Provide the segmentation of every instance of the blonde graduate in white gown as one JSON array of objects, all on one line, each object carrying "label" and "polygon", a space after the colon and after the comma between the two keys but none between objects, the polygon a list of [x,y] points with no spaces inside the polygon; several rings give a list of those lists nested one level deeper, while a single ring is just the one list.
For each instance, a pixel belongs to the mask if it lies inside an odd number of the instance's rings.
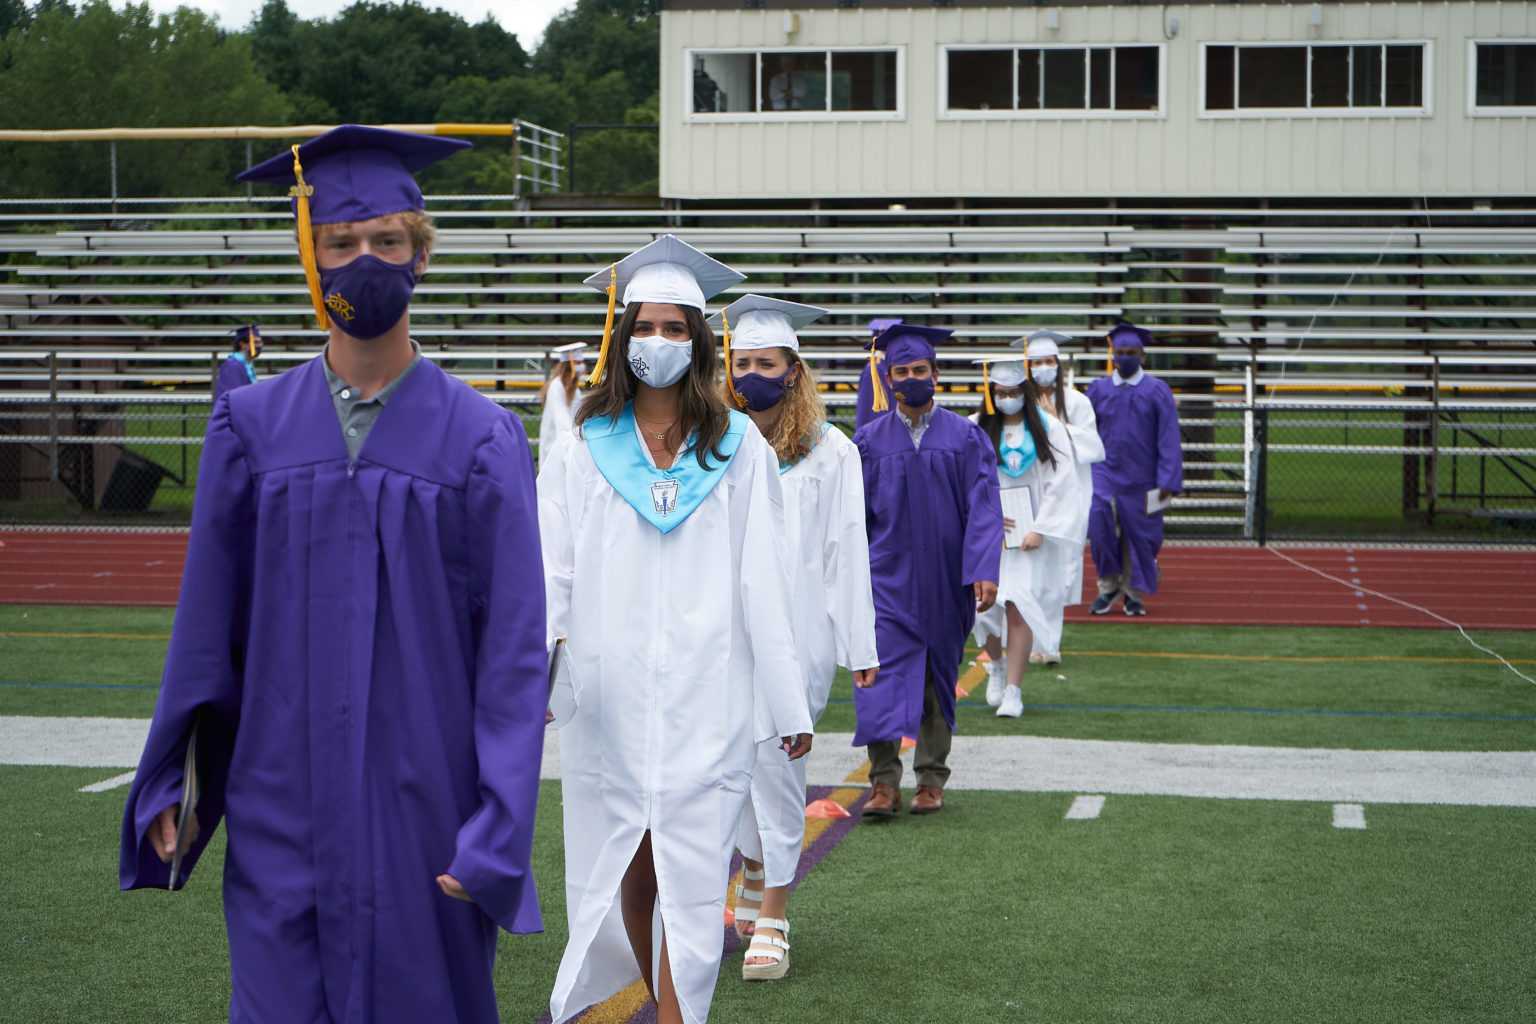
[{"label": "blonde graduate in white gown", "polygon": [[551,997],[551,1018],[559,1023],[643,978],[664,1024],[706,1021],[719,967],[728,867],[759,741],[778,736],[792,759],[810,750],[811,722],[794,645],[782,491],[775,454],[746,415],[726,409],[717,384],[719,358],[703,314],[704,300],[742,277],[672,236],[665,236],[588,280],[625,303],[617,328],[608,330],[573,432],[556,443],[538,480],[550,640],[565,636],[573,707],[557,707],[565,835],[568,940]]},{"label": "blonde graduate in white gown", "polygon": [[[817,721],[826,706],[837,665],[850,668],[858,685],[872,684],[878,665],[862,477],[858,449],[842,432],[830,425],[810,367],[800,357],[797,330],[825,314],[826,310],[749,293],[709,319],[710,326],[724,329],[730,364],[724,394],[744,409],[775,450],[785,495],[787,535],[791,564],[796,642],[811,719]],[[789,971],[787,899],[804,842],[806,774],[803,760],[790,761],[772,740],[759,744],[756,768],[736,843],[743,856],[744,885],[739,890],[735,913],[737,933],[752,936],[741,967],[744,980],[775,980]]]},{"label": "blonde graduate in white gown", "polygon": [[575,414],[581,402],[581,378],[585,372],[585,343],[577,342],[553,348],[548,354],[552,364],[548,378],[541,390],[540,401],[542,406],[538,448],[538,463],[540,470],[559,438],[573,429]]},{"label": "blonde graduate in white gown", "polygon": [[[988,433],[998,454],[999,487],[1004,493],[1006,543],[1018,545],[1006,548],[1002,556],[996,610],[978,616],[973,633],[989,654],[988,703],[998,707],[999,717],[1019,717],[1022,713],[1022,685],[1034,633],[1046,629],[1046,610],[1065,601],[1065,550],[1072,545],[1072,525],[1077,503],[1077,482],[1068,435],[1061,423],[1041,410],[1027,378],[1025,360],[1021,358],[977,361],[987,366],[984,405],[972,418]],[[1009,516],[1009,491],[1027,491],[1026,507],[1032,511],[1032,521],[1026,525]]]},{"label": "blonde graduate in white gown", "polygon": [[1016,347],[1023,347],[1041,409],[1060,421],[1067,432],[1071,457],[1077,479],[1076,508],[1068,544],[1061,548],[1066,577],[1062,604],[1044,608],[1044,627],[1033,635],[1032,663],[1059,664],[1065,607],[1081,603],[1084,547],[1093,492],[1092,464],[1105,459],[1105,448],[1097,430],[1094,408],[1088,397],[1062,378],[1059,362],[1059,346],[1071,339],[1067,336],[1048,330],[1040,330],[1011,343]]}]

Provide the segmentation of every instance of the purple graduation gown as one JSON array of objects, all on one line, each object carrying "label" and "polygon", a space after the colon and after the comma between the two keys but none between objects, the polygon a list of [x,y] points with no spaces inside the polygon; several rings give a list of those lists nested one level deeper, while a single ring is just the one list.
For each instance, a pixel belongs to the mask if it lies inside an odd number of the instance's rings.
[{"label": "purple graduation gown", "polygon": [[1153,488],[1182,492],[1182,457],[1176,403],[1167,383],[1146,373],[1139,384],[1116,386],[1111,375],[1094,380],[1087,388],[1107,457],[1092,466],[1093,492],[1088,528],[1092,557],[1099,577],[1117,575],[1123,571],[1120,537],[1112,501],[1118,504],[1119,525],[1128,541],[1131,553],[1131,587],[1146,593],[1157,593],[1158,578],[1155,561],[1163,541],[1163,512],[1146,515],[1146,493]]},{"label": "purple graduation gown", "polygon": [[[320,359],[220,399],[207,426],[182,587],[157,707],[124,816],[120,862],[121,888],[165,887],[169,872],[144,839],[153,815],[178,800],[189,723],[200,708],[204,783],[198,810],[202,833],[181,866],[189,874],[223,816],[228,835],[223,894],[232,972],[231,1021],[496,1022],[492,968],[498,926],[524,933],[543,928],[529,866],[547,697],[544,601],[531,455],[518,420],[426,360],[416,365],[389,399],[355,463],[349,461]],[[434,881],[444,871],[459,879],[476,903],[448,899]]]},{"label": "purple graduation gown", "polygon": [[213,391],[213,401],[217,402],[222,395],[228,392],[256,382],[256,374],[253,365],[241,353],[232,353],[223,360],[216,376]]},{"label": "purple graduation gown", "polygon": [[856,395],[855,429],[861,428],[873,419],[884,414],[873,409],[873,404],[876,388],[885,391],[886,411],[894,410],[895,402],[888,385],[883,375],[876,377],[872,375],[868,359],[862,367]]},{"label": "purple graduation gown", "polygon": [[975,618],[974,582],[998,580],[1004,533],[994,450],[986,433],[962,416],[936,406],[920,450],[914,448],[905,418],[897,411],[876,417],[853,437],[862,458],[879,668],[874,686],[854,689],[857,724],[853,745],[916,735],[922,718],[926,668],[931,664],[938,700],[950,730],[954,728],[955,689],[965,645]]}]

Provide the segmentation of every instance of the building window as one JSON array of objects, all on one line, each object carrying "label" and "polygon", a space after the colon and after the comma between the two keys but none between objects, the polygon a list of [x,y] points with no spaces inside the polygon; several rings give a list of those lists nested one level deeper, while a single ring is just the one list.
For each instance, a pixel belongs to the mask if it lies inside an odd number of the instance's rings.
[{"label": "building window", "polygon": [[1519,113],[1529,113],[1536,105],[1536,42],[1514,42],[1491,41],[1474,43],[1473,82],[1473,110],[1501,114],[1516,113],[1511,108],[1529,108]]},{"label": "building window", "polygon": [[954,47],[945,49],[945,109],[952,115],[1007,113],[1028,116],[1061,116],[1076,112],[1088,114],[1155,113],[1161,109],[1161,52],[1159,46],[1121,46],[1113,47],[1056,47],[989,49]]},{"label": "building window", "polygon": [[1208,45],[1204,46],[1204,110],[1208,113],[1305,110],[1317,113],[1426,112],[1424,82],[1428,48],[1425,43],[1373,44]]},{"label": "building window", "polygon": [[691,74],[691,115],[780,113],[811,117],[835,114],[894,114],[899,112],[899,51],[891,49],[825,50],[787,49],[756,51],[694,51],[690,54]]}]

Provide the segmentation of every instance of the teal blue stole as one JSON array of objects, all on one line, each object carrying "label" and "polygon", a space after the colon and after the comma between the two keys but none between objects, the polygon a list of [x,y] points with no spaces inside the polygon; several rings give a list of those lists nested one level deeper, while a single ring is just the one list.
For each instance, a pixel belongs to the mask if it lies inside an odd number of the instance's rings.
[{"label": "teal blue stole", "polygon": [[593,417],[582,426],[582,433],[596,466],[614,490],[644,518],[663,533],[669,532],[684,521],[703,501],[723,477],[724,471],[738,450],[747,421],[745,414],[730,410],[730,423],[718,447],[725,460],[707,469],[701,468],[695,454],[687,449],[679,453],[670,469],[662,470],[651,464],[636,435],[632,403],[627,403],[618,419]]},{"label": "teal blue stole", "polygon": [[[824,423],[822,432],[817,441],[818,446],[825,439],[828,432],[835,428],[829,423]],[[779,459],[779,472],[781,476],[798,463],[791,464]],[[811,452],[807,452],[805,456],[802,457],[802,461],[810,456]],[[814,451],[815,446],[810,450]]]}]

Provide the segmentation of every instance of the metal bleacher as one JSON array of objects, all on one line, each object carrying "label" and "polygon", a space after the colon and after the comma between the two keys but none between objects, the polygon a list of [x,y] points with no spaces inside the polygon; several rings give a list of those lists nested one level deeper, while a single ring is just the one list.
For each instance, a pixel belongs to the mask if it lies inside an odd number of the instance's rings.
[{"label": "metal bleacher", "polygon": [[[1536,218],[1522,210],[1423,210],[1103,209],[1067,210],[529,210],[429,196],[440,230],[430,272],[415,293],[411,325],[426,354],[496,399],[531,414],[549,346],[595,338],[603,319],[603,298],[581,280],[663,233],[674,232],[749,275],[733,293],[754,291],[827,307],[831,313],[800,333],[835,414],[846,414],[862,363],[866,320],[885,315],[955,328],[955,342],[941,349],[942,402],[973,407],[978,376],[970,360],[1007,351],[1008,341],[1043,325],[1073,336],[1063,356],[1078,386],[1106,371],[1101,338],[1122,317],[1153,329],[1160,343],[1148,362],[1179,393],[1191,481],[1174,508],[1181,523],[1208,526],[1241,524],[1250,501],[1252,415],[1261,405],[1323,399],[1416,409],[1458,403],[1536,410]],[[223,199],[134,215],[26,203],[0,206],[0,254],[10,254],[0,278],[0,404],[47,400],[59,409],[125,399],[143,405],[206,405],[211,376],[235,323],[261,324],[267,373],[313,356],[319,342],[285,204],[258,201],[237,212]],[[1217,428],[1240,423],[1241,440],[1224,440]]]}]

